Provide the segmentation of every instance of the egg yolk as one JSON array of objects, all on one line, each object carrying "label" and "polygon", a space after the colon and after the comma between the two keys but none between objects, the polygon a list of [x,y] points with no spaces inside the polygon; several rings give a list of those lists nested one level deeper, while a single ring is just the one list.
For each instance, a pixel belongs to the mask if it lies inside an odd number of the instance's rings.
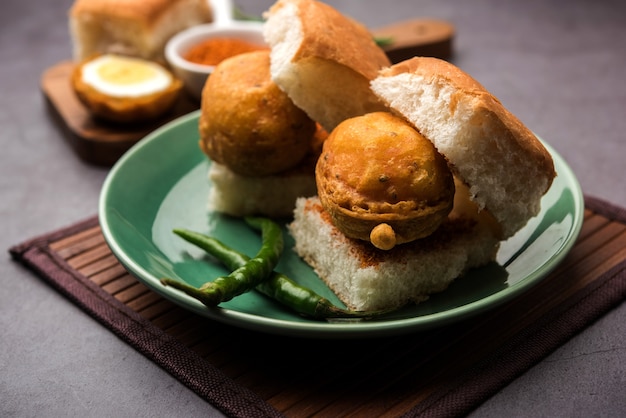
[{"label": "egg yolk", "polygon": [[122,85],[136,84],[145,80],[148,80],[156,76],[156,71],[143,63],[129,60],[124,61],[119,59],[111,59],[100,66],[97,71],[99,76],[106,82]]},{"label": "egg yolk", "polygon": [[116,97],[134,97],[143,96],[159,92],[168,88],[173,80],[169,72],[155,63],[142,59],[109,54],[98,57],[84,65],[82,71],[83,81],[101,93]]}]

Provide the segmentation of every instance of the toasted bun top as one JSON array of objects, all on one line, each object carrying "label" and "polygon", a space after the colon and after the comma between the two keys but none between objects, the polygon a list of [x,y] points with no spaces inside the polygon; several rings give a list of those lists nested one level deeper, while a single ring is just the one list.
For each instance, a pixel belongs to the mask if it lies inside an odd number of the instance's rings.
[{"label": "toasted bun top", "polygon": [[330,60],[346,66],[365,77],[371,79],[377,76],[378,71],[381,67],[389,65],[389,61],[383,50],[376,46],[373,36],[364,25],[342,14],[327,4],[310,0],[280,0],[269,9],[270,16],[275,14],[285,7],[295,7],[295,12],[301,24],[302,36],[297,49],[292,57],[292,63],[309,58],[320,58]]},{"label": "toasted bun top", "polygon": [[446,157],[451,168],[470,189],[471,198],[482,208],[488,209],[500,224],[502,239],[510,237],[540,211],[540,199],[549,188],[556,174],[551,156],[537,137],[478,82],[453,64],[434,58],[416,57],[381,70],[377,78],[371,82],[372,90],[395,112],[406,118],[426,137],[433,142],[438,151]]},{"label": "toasted bun top", "polygon": [[384,110],[384,106],[369,88],[369,81],[377,76],[379,70],[391,64],[384,52],[375,42],[373,36],[366,27],[325,4],[314,0],[278,0],[266,13],[267,20],[264,26],[264,36],[271,49],[271,72],[273,80],[289,95],[294,102],[329,131],[345,119],[373,111]]},{"label": "toasted bun top", "polygon": [[[115,17],[139,22],[146,26],[150,26],[160,19],[169,10],[176,7],[177,3],[187,3],[187,0],[143,0],[139,1],[135,0],[76,0],[70,10],[70,17],[75,18],[88,15],[97,16]],[[207,1],[207,14],[210,10]]]}]

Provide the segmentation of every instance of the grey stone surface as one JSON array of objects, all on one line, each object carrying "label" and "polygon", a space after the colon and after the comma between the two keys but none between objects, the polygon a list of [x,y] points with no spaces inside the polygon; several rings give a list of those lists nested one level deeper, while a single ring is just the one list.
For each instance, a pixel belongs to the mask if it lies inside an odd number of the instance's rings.
[{"label": "grey stone surface", "polygon": [[[50,416],[111,417],[220,416],[216,410],[154,364],[109,332],[32,274],[11,261],[6,250],[14,244],[96,214],[99,191],[108,169],[91,166],[78,159],[50,118],[38,84],[45,68],[72,56],[66,18],[71,0],[8,0],[0,14],[0,248],[6,249],[0,261],[0,415],[5,417]],[[433,17],[450,21],[457,27],[454,62],[486,86],[516,115],[561,154],[577,175],[585,193],[626,207],[624,160],[626,153],[626,47],[626,3],[620,1],[498,0],[457,1],[447,0],[336,0],[328,3],[374,28],[412,17]],[[622,304],[480,406],[472,415],[483,417],[569,416],[626,416],[626,304]],[[246,12],[260,14],[271,1],[240,0],[235,2]]]}]

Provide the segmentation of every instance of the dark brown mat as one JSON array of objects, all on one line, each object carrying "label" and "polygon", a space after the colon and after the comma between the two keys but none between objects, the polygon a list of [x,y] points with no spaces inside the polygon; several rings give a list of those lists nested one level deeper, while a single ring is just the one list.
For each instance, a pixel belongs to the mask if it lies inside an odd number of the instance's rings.
[{"label": "dark brown mat", "polygon": [[367,416],[454,416],[466,414],[626,298],[626,210],[594,198],[587,198],[584,225],[577,243],[561,265],[539,284],[512,302],[467,321],[431,331],[395,337],[366,340],[315,340],[261,334],[220,324],[185,311],[152,292],[125,271],[110,252],[101,233],[96,217],[10,248],[13,258],[32,270],[122,339],[169,372],[225,414],[236,417],[273,416],[359,416],[367,412]]}]

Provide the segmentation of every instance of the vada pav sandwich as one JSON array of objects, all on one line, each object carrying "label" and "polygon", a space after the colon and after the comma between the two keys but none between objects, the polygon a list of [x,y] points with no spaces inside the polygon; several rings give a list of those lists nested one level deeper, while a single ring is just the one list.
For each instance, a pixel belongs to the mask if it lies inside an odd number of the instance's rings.
[{"label": "vada pav sandwich", "polygon": [[260,214],[272,217],[291,217],[296,197],[316,195],[314,167],[326,134],[321,128],[290,100],[288,96],[271,80],[269,70],[269,50],[260,50],[235,56],[220,63],[208,79],[202,92],[201,113],[199,122],[200,148],[212,160],[209,170],[210,188],[209,207],[214,210],[236,216]]},{"label": "vada pav sandwich", "polygon": [[542,144],[529,130],[480,84],[454,65],[438,59],[417,57],[382,70],[371,83],[371,89],[389,108],[389,112],[379,112],[345,120],[330,133],[316,167],[318,196],[298,199],[293,222],[288,226],[295,240],[295,250],[350,309],[359,310],[389,309],[425,300],[431,294],[445,290],[451,282],[473,268],[494,260],[501,241],[512,236],[540,211],[540,199],[548,190],[555,175],[552,158]]},{"label": "vada pav sandwich", "polygon": [[[270,164],[287,171],[307,166],[295,161],[302,151],[289,150],[297,136],[299,144],[308,144],[316,121],[329,133],[318,156],[313,152],[314,168],[313,191],[308,194],[291,193],[280,205],[292,209],[293,221],[287,226],[295,241],[294,251],[309,265],[349,309],[361,311],[389,310],[428,299],[429,295],[444,290],[469,269],[494,261],[500,242],[512,236],[539,212],[541,198],[548,190],[555,175],[552,158],[540,141],[483,86],[452,64],[433,58],[414,58],[392,66],[364,27],[327,5],[313,0],[278,0],[265,15],[264,36],[271,50],[263,55],[234,57],[227,65],[241,64],[211,76],[204,87],[200,127],[202,149],[212,158],[211,179],[221,195],[223,211],[248,201],[256,205],[260,195],[275,200],[286,193],[271,182],[263,183],[263,176],[283,177],[284,172],[270,173]],[[243,92],[267,87],[266,97],[281,96],[279,108],[291,103],[304,114],[293,110],[291,128],[299,128],[283,138],[279,133],[287,127],[266,130],[276,143],[253,152],[254,144],[265,143],[254,135],[265,130],[254,126],[267,102],[257,97],[250,101]],[[243,86],[228,86],[220,78],[236,73],[240,80],[250,80]],[[245,135],[236,132],[233,126],[244,127]],[[279,122],[267,117],[269,126]],[[247,101],[255,106],[243,107]]]},{"label": "vada pav sandwich", "polygon": [[369,88],[369,82],[390,62],[364,26],[323,3],[312,1],[289,0],[277,2],[266,15],[268,19],[264,26],[264,37],[271,48],[265,51],[242,54],[220,63],[207,81],[202,94],[200,125],[201,148],[212,160],[209,171],[210,184],[209,208],[236,216],[259,214],[274,217],[292,217],[296,198],[317,195],[314,171],[321,146],[329,131],[346,118],[386,108]]}]

